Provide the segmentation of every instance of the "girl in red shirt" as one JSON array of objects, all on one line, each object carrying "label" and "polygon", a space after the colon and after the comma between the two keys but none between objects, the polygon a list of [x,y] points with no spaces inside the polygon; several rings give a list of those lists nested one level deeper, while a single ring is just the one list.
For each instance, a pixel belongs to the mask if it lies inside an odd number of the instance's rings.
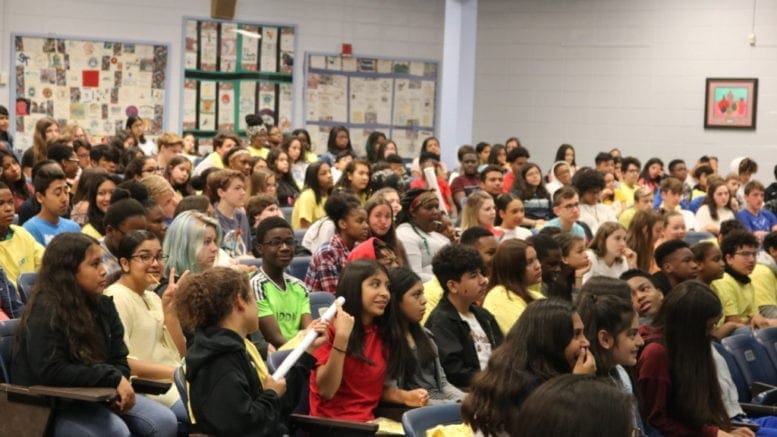
[{"label": "girl in red shirt", "polygon": [[369,421],[375,418],[373,412],[381,399],[413,406],[424,406],[428,401],[426,390],[406,392],[385,385],[388,352],[384,344],[385,333],[387,328],[390,296],[388,288],[389,281],[386,268],[374,260],[362,259],[348,263],[341,272],[336,294],[346,298],[343,307],[339,308],[327,341],[314,354],[316,365],[310,376],[310,415],[357,421]]}]

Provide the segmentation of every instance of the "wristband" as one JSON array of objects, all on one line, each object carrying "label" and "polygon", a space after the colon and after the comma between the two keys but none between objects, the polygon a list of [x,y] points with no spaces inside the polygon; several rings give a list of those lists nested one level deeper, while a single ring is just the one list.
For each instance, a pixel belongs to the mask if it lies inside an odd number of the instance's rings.
[{"label": "wristband", "polygon": [[347,354],[347,351],[339,348],[333,345],[332,344],[332,349],[336,351],[340,352],[344,354]]}]

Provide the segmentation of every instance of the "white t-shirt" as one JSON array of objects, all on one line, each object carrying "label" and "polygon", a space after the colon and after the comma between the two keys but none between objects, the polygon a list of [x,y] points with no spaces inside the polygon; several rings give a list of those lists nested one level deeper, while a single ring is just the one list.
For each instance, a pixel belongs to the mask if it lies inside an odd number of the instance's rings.
[{"label": "white t-shirt", "polygon": [[525,240],[532,236],[532,232],[528,229],[520,226],[517,227],[511,230],[498,227],[499,230],[504,231],[499,241],[504,241],[510,239],[514,239]]},{"label": "white t-shirt", "polygon": [[603,258],[600,258],[590,249],[585,252],[591,264],[591,267],[587,273],[583,276],[583,283],[587,282],[591,277],[598,276],[604,276],[619,279],[620,275],[629,269],[628,263],[625,257],[621,257],[619,262],[617,259],[611,266],[607,266]]},{"label": "white t-shirt", "polygon": [[473,314],[466,316],[460,313],[459,314],[460,318],[470,326],[470,332],[478,357],[481,370],[485,370],[492,351],[492,347],[487,335]]}]

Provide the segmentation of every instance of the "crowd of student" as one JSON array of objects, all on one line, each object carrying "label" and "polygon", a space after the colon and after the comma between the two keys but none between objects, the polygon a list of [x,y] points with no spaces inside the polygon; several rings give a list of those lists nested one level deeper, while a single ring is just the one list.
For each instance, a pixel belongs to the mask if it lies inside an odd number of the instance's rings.
[{"label": "crowd of student", "polygon": [[[8,131],[6,110],[0,106],[0,319],[21,318],[11,366],[11,383],[117,388],[118,397],[110,406],[77,402],[58,409],[53,424],[57,435],[175,435],[194,422],[202,432],[219,435],[280,435],[287,431],[287,416],[300,405],[309,405],[310,415],[369,422],[382,402],[413,408],[439,403],[462,403],[463,429],[476,435],[637,435],[755,435],[740,422],[758,422],[760,435],[777,435],[777,418],[748,419],[738,406],[727,366],[710,343],[726,336],[777,325],[777,217],[769,210],[777,205],[777,185],[765,186],[754,178],[758,164],[748,157],[734,161],[731,174],[720,175],[716,158],[703,156],[690,170],[682,159],[664,163],[656,157],[644,163],[615,149],[597,154],[591,167],[578,165],[573,146],[562,145],[546,175],[516,137],[501,143],[459,147],[459,167],[448,171],[440,161],[441,146],[435,137],[426,139],[417,157],[399,157],[396,143],[373,131],[360,158],[343,126],[331,129],[325,154],[315,155],[306,130],[285,133],[249,115],[246,143],[232,133],[217,134],[210,155],[196,156],[193,137],[166,132],[153,142],[144,137],[144,119],[130,117],[126,131],[95,146],[82,128],[43,117],[36,125],[34,145],[18,160]],[[184,406],[175,387],[158,396],[134,395],[129,376],[169,380],[184,358],[190,403]],[[309,329],[320,334],[283,381],[268,376],[266,354],[294,347]],[[309,293],[316,291],[346,297],[331,323],[311,313]],[[19,274],[39,272],[25,305],[16,289]],[[310,257],[306,274],[298,279],[286,271],[295,257]]]}]

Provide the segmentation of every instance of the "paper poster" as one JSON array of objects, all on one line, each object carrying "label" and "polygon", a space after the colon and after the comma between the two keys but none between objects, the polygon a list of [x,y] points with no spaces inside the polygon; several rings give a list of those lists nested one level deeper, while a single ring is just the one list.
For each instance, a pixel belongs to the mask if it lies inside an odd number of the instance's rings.
[{"label": "paper poster", "polygon": [[200,88],[199,111],[199,129],[204,130],[216,130],[216,119],[215,117],[217,93],[216,88],[216,82],[212,81],[200,81]]},{"label": "paper poster", "polygon": [[221,82],[218,86],[219,90],[218,95],[218,130],[223,131],[234,131],[235,123],[235,118],[234,114],[235,110],[235,103],[234,88],[232,82]]},{"label": "paper poster", "polygon": [[392,79],[384,78],[372,78],[352,77],[350,80],[350,122],[358,124],[391,124],[391,107]]},{"label": "paper poster", "polygon": [[207,71],[216,71],[217,67],[217,59],[218,27],[215,22],[203,22],[201,26],[200,37],[201,46],[200,49],[200,62],[199,69]]},{"label": "paper poster", "polygon": [[336,121],[347,120],[348,116],[347,111],[347,101],[348,97],[346,93],[347,88],[348,78],[341,74],[308,74],[307,109],[307,120],[328,121]]},{"label": "paper poster", "polygon": [[309,68],[312,69],[325,69],[327,66],[327,61],[325,56],[313,55],[312,54],[309,58]]},{"label": "paper poster", "polygon": [[246,115],[252,114],[256,113],[256,96],[257,86],[256,82],[250,81],[240,81],[239,92],[239,113],[237,123],[239,130],[245,130],[247,126],[245,120]]},{"label": "paper poster", "polygon": [[[13,45],[15,65],[15,99],[23,99],[24,106],[17,108],[16,143],[21,149],[30,144],[32,132],[28,128],[43,116],[51,116],[63,123],[70,120],[76,121],[94,137],[99,139],[115,135],[117,126],[122,130],[129,112],[127,108],[137,108],[137,112],[147,114],[152,123],[146,134],[152,137],[160,133],[164,123],[164,93],[168,51],[167,46],[110,41],[91,41],[61,38],[22,36],[15,36]],[[145,76],[139,73],[142,67],[149,69]]]},{"label": "paper poster", "polygon": [[276,71],[277,67],[276,59],[277,55],[278,29],[277,27],[272,27],[266,26],[262,28],[261,50],[260,67],[260,71]]},{"label": "paper poster", "polygon": [[237,35],[236,31],[238,27],[237,24],[231,23],[223,23],[221,27],[221,42],[219,58],[219,71],[226,72],[236,71],[237,67]]},{"label": "paper poster", "polygon": [[[244,34],[240,35],[241,43],[241,69],[247,71],[258,71],[258,62],[260,38],[249,37]],[[260,28],[256,26],[242,24],[238,26],[243,30],[251,34],[258,34]]]},{"label": "paper poster", "polygon": [[279,107],[278,125],[283,133],[293,130],[292,119],[290,115],[293,113],[292,84],[279,84],[279,100],[278,109]]}]

